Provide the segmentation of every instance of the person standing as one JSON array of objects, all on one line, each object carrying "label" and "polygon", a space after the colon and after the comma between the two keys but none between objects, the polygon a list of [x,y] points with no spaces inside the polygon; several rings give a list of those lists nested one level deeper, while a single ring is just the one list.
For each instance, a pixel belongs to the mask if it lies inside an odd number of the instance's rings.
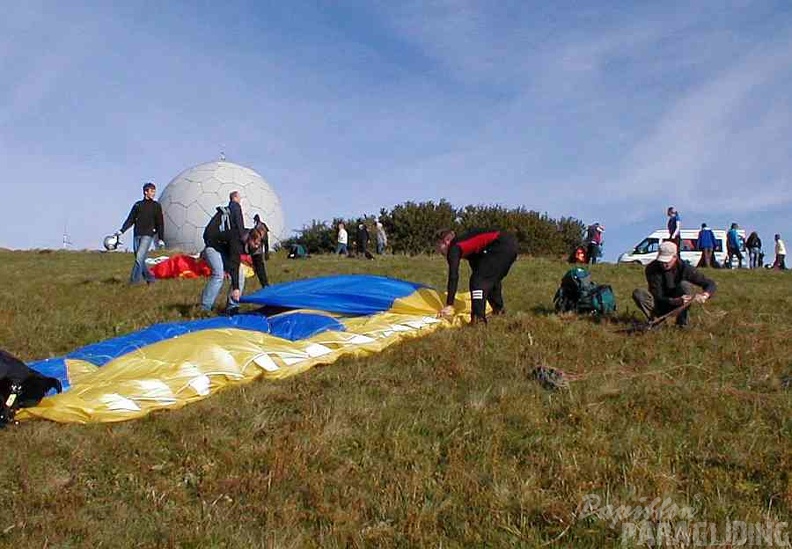
[{"label": "person standing", "polygon": [[376,223],[376,251],[378,255],[382,255],[387,245],[387,236],[384,229],[383,224],[378,220]]},{"label": "person standing", "polygon": [[367,248],[370,238],[369,234],[368,229],[365,223],[359,223],[356,241],[357,245],[357,250],[356,255],[358,256],[363,253],[366,259],[374,259],[373,255],[369,252]]},{"label": "person standing", "polygon": [[[633,300],[638,307],[650,320],[668,313],[694,300],[698,303],[705,303],[716,291],[716,285],[714,281],[706,277],[693,267],[679,258],[675,243],[666,241],[661,244],[657,258],[646,266],[645,273],[648,289],[638,288],[633,293]],[[688,326],[688,309],[684,309],[677,316],[676,322],[678,326]],[[693,285],[700,286],[704,291],[694,296]]]},{"label": "person standing", "polygon": [[587,262],[592,265],[596,263],[597,258],[601,256],[602,245],[603,239],[602,234],[604,231],[604,227],[598,221],[587,228]]},{"label": "person standing", "polygon": [[244,223],[244,219],[241,206],[241,194],[237,191],[232,191],[229,195],[229,205],[228,203],[230,226],[233,235],[241,242],[245,231]]},{"label": "person standing", "polygon": [[669,240],[675,244],[679,253],[681,241],[681,219],[677,210],[671,205],[667,210],[668,221],[667,226],[669,234]]},{"label": "person standing", "polygon": [[486,303],[490,304],[494,315],[504,314],[505,308],[502,293],[502,280],[506,277],[518,254],[518,246],[516,237],[508,232],[493,230],[474,229],[458,236],[452,229],[444,229],[435,233],[436,251],[446,257],[448,265],[447,296],[446,305],[438,314],[439,318],[453,315],[459,276],[459,266],[462,259],[467,259],[472,270],[469,285],[472,302],[471,323],[486,323]]},{"label": "person standing", "polygon": [[730,268],[733,268],[732,257],[737,257],[738,261],[738,268],[742,268],[743,256],[740,250],[740,236],[738,232],[738,223],[732,223],[727,235],[727,260]]},{"label": "person standing", "polygon": [[697,239],[697,247],[702,252],[702,256],[698,266],[703,267],[713,267],[712,261],[713,253],[716,243],[714,234],[711,229],[709,229],[706,223],[702,223]]},{"label": "person standing", "polygon": [[786,250],[784,241],[781,238],[781,234],[774,234],[775,246],[775,260],[773,268],[782,270],[786,270],[785,261]]},{"label": "person standing", "polygon": [[348,233],[343,222],[338,223],[337,245],[336,254],[341,255],[348,256]]},{"label": "person standing", "polygon": [[754,269],[761,267],[760,255],[762,246],[762,242],[756,231],[752,231],[746,241],[746,245],[749,255],[749,268]]},{"label": "person standing", "polygon": [[133,251],[135,256],[135,261],[130,274],[130,284],[137,284],[144,280],[148,284],[154,283],[155,278],[146,265],[146,259],[152,244],[157,241],[164,246],[163,216],[161,206],[154,198],[156,194],[156,187],[154,183],[148,181],[143,187],[143,199],[133,205],[127,218],[115,235],[119,236],[125,232],[134,225]]}]

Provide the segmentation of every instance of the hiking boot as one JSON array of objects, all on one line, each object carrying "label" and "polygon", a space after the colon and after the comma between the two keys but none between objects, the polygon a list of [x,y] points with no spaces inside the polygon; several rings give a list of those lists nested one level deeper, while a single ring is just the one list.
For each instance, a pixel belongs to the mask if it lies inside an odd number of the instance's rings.
[{"label": "hiking boot", "polygon": [[505,308],[502,308],[498,309],[493,309],[491,315],[494,316],[501,316],[506,314],[506,312]]}]

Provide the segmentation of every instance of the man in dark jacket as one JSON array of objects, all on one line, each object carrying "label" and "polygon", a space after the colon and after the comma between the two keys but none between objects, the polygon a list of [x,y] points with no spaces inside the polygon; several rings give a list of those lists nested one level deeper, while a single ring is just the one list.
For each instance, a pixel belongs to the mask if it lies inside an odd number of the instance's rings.
[{"label": "man in dark jacket", "polygon": [[244,276],[240,268],[240,257],[242,253],[248,253],[260,247],[264,231],[260,228],[255,228],[248,232],[244,231],[241,238],[237,234],[225,221],[227,214],[222,207],[218,207],[216,212],[205,229],[203,235],[205,246],[202,255],[212,270],[212,274],[202,292],[201,303],[204,310],[211,311],[223,284],[224,274],[228,271],[231,281],[227,302],[226,313],[233,315],[239,310],[239,302],[244,286]]},{"label": "man in dark jacket", "polygon": [[115,233],[118,237],[134,224],[134,232],[133,249],[135,256],[135,261],[130,276],[130,283],[135,284],[145,280],[149,285],[156,280],[147,267],[145,263],[149,249],[155,240],[162,242],[164,238],[162,209],[159,203],[154,200],[156,193],[156,187],[153,183],[149,182],[143,186],[143,199],[135,203],[119,231]]},{"label": "man in dark jacket", "polygon": [[697,239],[697,247],[703,253],[699,265],[701,267],[713,267],[713,254],[716,244],[715,236],[711,229],[707,225],[706,223],[702,223]]},{"label": "man in dark jacket", "polygon": [[358,227],[357,238],[357,253],[359,257],[361,253],[368,259],[373,260],[374,258],[372,254],[367,249],[370,237],[367,227],[364,223],[360,223]]},{"label": "man in dark jacket", "polygon": [[446,305],[437,316],[451,316],[454,312],[454,304],[459,278],[459,266],[462,259],[467,259],[472,270],[469,284],[472,302],[471,322],[479,322],[486,323],[486,303],[490,303],[494,314],[504,314],[504,306],[502,291],[502,281],[507,275],[517,256],[518,249],[516,236],[504,231],[475,229],[458,236],[452,230],[446,229],[437,232],[435,236],[437,252],[446,257],[448,264],[447,298]]},{"label": "man in dark jacket", "polygon": [[[650,319],[656,318],[692,301],[699,303],[705,303],[716,291],[716,283],[702,274],[695,268],[679,259],[676,245],[672,242],[666,241],[661,244],[657,258],[646,266],[645,275],[648,285],[648,289],[636,289],[633,293],[633,300],[641,311]],[[688,309],[684,309],[677,317],[676,323],[680,326],[688,326]],[[693,285],[701,287],[704,291],[694,295]]]}]

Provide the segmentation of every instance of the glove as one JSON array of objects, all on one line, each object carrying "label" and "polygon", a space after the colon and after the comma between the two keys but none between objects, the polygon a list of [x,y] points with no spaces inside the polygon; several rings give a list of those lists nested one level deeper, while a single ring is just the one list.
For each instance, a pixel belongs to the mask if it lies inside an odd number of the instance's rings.
[{"label": "glove", "polygon": [[157,244],[158,249],[162,249],[165,248],[165,244],[166,245],[164,241],[160,239]]}]

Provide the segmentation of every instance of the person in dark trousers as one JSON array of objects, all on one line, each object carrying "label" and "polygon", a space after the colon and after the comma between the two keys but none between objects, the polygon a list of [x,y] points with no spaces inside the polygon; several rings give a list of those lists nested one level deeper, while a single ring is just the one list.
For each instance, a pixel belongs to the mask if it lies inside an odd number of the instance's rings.
[{"label": "person in dark trousers", "polygon": [[756,231],[752,231],[746,241],[746,248],[748,249],[749,257],[749,268],[754,269],[761,268],[762,266],[760,258],[762,243],[761,239]]},{"label": "person in dark trousers", "polygon": [[727,235],[727,260],[730,268],[735,268],[731,257],[736,257],[738,260],[738,268],[742,268],[743,260],[743,256],[740,249],[740,236],[738,232],[738,223],[732,223]]},{"label": "person in dark trousers", "polygon": [[502,280],[506,277],[518,254],[518,246],[516,237],[510,233],[497,230],[474,229],[458,236],[452,229],[442,229],[435,234],[437,252],[446,257],[448,265],[447,298],[445,307],[439,312],[438,316],[445,317],[453,315],[459,276],[459,266],[462,259],[467,259],[472,270],[469,285],[472,302],[471,323],[486,323],[486,303],[490,304],[494,315],[504,314],[505,310],[502,292]]},{"label": "person in dark trousers", "polygon": [[[673,242],[668,241],[661,244],[657,258],[646,266],[645,275],[648,285],[648,289],[636,289],[633,293],[633,299],[637,306],[650,320],[663,315],[693,300],[697,303],[704,303],[716,292],[716,283],[705,276],[695,268],[679,259],[677,247]],[[677,317],[676,322],[678,326],[688,326],[688,309],[684,309]],[[704,291],[694,295],[693,285],[701,287]]]},{"label": "person in dark trousers", "polygon": [[158,241],[164,245],[163,216],[161,206],[154,198],[156,194],[156,186],[151,182],[147,182],[143,187],[143,199],[134,204],[127,218],[115,235],[119,236],[134,225],[134,232],[133,249],[135,256],[135,261],[130,276],[130,284],[136,284],[145,280],[149,285],[155,281],[154,275],[150,272],[145,262],[150,248],[153,242]]},{"label": "person in dark trousers", "polygon": [[668,222],[667,227],[669,235],[668,239],[676,245],[678,251],[680,250],[681,238],[681,220],[678,212],[675,207],[671,206],[667,209]]},{"label": "person in dark trousers", "polygon": [[267,271],[265,262],[269,260],[269,231],[268,227],[260,218],[257,213],[254,217],[254,228],[258,228],[262,230],[263,234],[260,246],[251,252],[251,258],[254,271],[262,287],[263,288],[269,286]]},{"label": "person in dark trousers", "polygon": [[245,233],[244,220],[241,205],[241,194],[237,191],[232,191],[229,196],[229,203],[228,205],[230,221],[230,226],[233,236],[241,242]]},{"label": "person in dark trousers", "polygon": [[697,239],[697,247],[703,253],[699,264],[700,267],[713,267],[713,254],[716,244],[714,233],[708,227],[706,223],[702,223]]},{"label": "person in dark trousers", "polygon": [[604,227],[598,221],[587,228],[587,262],[592,265],[596,263],[597,258],[601,256],[601,252],[602,248]]},{"label": "person in dark trousers", "polygon": [[367,227],[364,223],[360,223],[358,227],[357,238],[357,252],[358,258],[362,254],[368,259],[373,260],[374,258],[372,254],[368,250],[368,245],[370,238],[369,233]]},{"label": "person in dark trousers", "polygon": [[201,255],[211,268],[212,273],[203,290],[201,298],[201,304],[204,310],[211,311],[215,301],[222,287],[225,273],[229,273],[231,281],[227,302],[226,313],[232,315],[238,312],[240,299],[244,286],[244,276],[240,268],[240,257],[242,253],[249,253],[262,246],[263,229],[257,228],[243,232],[241,239],[231,227],[223,227],[225,212],[219,207],[204,231],[203,236],[205,247]]}]

